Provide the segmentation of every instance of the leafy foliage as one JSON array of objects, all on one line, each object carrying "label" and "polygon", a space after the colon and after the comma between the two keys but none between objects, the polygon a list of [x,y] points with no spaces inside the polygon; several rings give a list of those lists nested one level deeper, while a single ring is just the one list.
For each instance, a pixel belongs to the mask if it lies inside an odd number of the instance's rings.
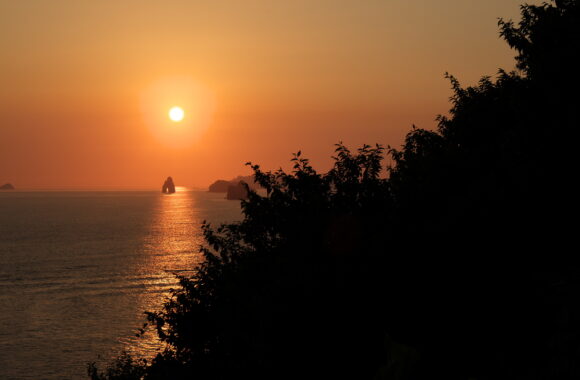
[{"label": "leafy foliage", "polygon": [[332,170],[320,175],[299,152],[295,154],[293,172],[265,172],[253,164],[256,180],[266,191],[266,196],[250,191],[249,200],[242,202],[244,221],[215,228],[205,224],[205,261],[192,277],[184,277],[163,310],[147,316],[168,349],[146,366],[145,379],[198,377],[202,379],[257,378],[367,378],[406,379],[436,377],[464,379],[471,378],[549,379],[579,377],[580,268],[565,255],[575,243],[576,227],[568,221],[577,215],[577,143],[579,91],[580,5],[577,0],[560,0],[538,6],[523,5],[521,23],[499,20],[501,35],[517,53],[517,73],[500,70],[496,78],[483,77],[477,85],[463,88],[455,77],[448,75],[453,91],[449,116],[440,116],[436,132],[413,127],[401,148],[387,150],[394,163],[383,177],[383,147],[366,145],[354,153],[338,143]]},{"label": "leafy foliage", "polygon": [[[335,333],[359,319],[350,309],[357,301],[341,299],[353,291],[346,279],[362,281],[355,258],[347,256],[356,250],[363,255],[365,251],[365,236],[372,232],[388,200],[387,180],[380,178],[383,147],[364,146],[354,154],[342,145],[337,145],[335,167],[328,173],[319,175],[299,152],[294,157],[294,170],[289,175],[283,171],[264,172],[256,165],[252,166],[257,182],[268,192],[264,197],[251,191],[249,200],[242,203],[245,219],[240,223],[224,225],[215,230],[203,225],[207,246],[201,249],[206,258],[194,277],[181,279],[181,288],[175,291],[172,299],[161,312],[149,314],[149,320],[154,324],[161,339],[168,343],[168,350],[154,361],[151,372],[154,379],[158,368],[176,368],[174,372],[162,372],[162,377],[186,377],[191,373],[206,378],[229,378],[234,376],[277,377],[276,372],[285,367],[297,374],[309,368],[318,368],[321,375],[337,374],[345,369],[336,367],[335,360],[358,355],[364,348],[350,345],[355,338]],[[343,288],[344,294],[335,293]]]},{"label": "leafy foliage", "polygon": [[147,360],[143,359],[135,360],[127,353],[122,353],[114,362],[113,364],[108,367],[105,373],[100,373],[95,363],[89,363],[88,368],[88,376],[93,380],[138,380],[143,378],[147,371]]}]

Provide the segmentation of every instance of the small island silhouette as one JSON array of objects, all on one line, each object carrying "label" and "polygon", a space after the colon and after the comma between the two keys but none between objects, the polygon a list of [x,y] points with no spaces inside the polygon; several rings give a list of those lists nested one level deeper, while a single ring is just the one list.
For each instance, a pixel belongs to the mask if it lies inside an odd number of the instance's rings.
[{"label": "small island silhouette", "polygon": [[231,184],[229,185],[227,190],[226,199],[231,200],[243,200],[248,199],[248,190],[249,188],[245,181],[240,181],[235,184]]},{"label": "small island silhouette", "polygon": [[232,200],[236,200],[247,199],[248,195],[248,189],[252,190],[256,190],[260,188],[259,184],[257,184],[253,175],[248,176],[239,176],[231,180],[218,180],[211,184],[208,190],[209,192],[226,193],[226,199]]},{"label": "small island silhouette", "polygon": [[1,186],[0,185],[0,190],[14,190],[15,188],[11,183],[7,183],[5,184]]},{"label": "small island silhouette", "polygon": [[162,193],[166,194],[170,194],[175,193],[175,186],[172,177],[168,177],[163,184],[162,189]]}]

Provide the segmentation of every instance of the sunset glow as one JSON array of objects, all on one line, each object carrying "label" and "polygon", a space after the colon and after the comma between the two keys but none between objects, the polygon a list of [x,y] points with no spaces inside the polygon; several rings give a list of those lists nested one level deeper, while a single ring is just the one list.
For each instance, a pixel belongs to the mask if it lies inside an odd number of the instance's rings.
[{"label": "sunset glow", "polygon": [[[214,95],[200,81],[189,77],[164,77],[154,81],[142,90],[141,103],[141,108],[143,120],[160,148],[179,149],[180,151],[188,149],[197,144],[199,140],[211,126],[214,112]],[[177,123],[179,127],[175,128]]]},{"label": "sunset glow", "polygon": [[175,106],[170,109],[168,114],[170,119],[175,122],[181,122],[183,119],[185,114],[183,109],[179,107]]},{"label": "sunset glow", "polygon": [[484,379],[494,377],[523,379],[579,378],[580,328],[580,270],[569,250],[578,243],[575,225],[569,222],[579,202],[573,176],[580,163],[577,151],[580,120],[580,0],[294,0],[142,1],[0,0],[0,353],[0,379],[154,379],[302,378],[409,380],[417,378]]},{"label": "sunset glow", "polygon": [[[110,2],[76,2],[56,1],[0,2],[0,39],[4,50],[0,96],[0,182],[9,182],[20,188],[66,187],[70,188],[121,187],[157,188],[160,177],[175,176],[181,185],[205,188],[217,179],[250,174],[244,163],[250,160],[268,170],[288,166],[291,153],[300,150],[324,171],[330,166],[329,151],[338,140],[352,147],[365,143],[399,146],[411,125],[426,128],[436,128],[435,115],[448,111],[449,84],[442,74],[448,71],[466,85],[476,83],[483,74],[494,75],[499,67],[511,70],[514,53],[500,42],[497,31],[497,17],[518,19],[520,1],[490,0],[475,8],[471,2],[457,0],[441,2],[377,1],[306,1],[276,2],[261,0],[249,2],[179,2],[179,6],[167,6],[161,2],[125,1],[122,9],[136,13],[130,18]],[[173,118],[168,112],[178,106],[184,113]]]}]

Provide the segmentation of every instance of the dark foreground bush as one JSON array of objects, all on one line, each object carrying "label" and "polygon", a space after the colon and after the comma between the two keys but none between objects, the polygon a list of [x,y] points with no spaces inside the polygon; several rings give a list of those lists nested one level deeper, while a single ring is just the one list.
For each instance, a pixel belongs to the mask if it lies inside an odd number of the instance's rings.
[{"label": "dark foreground bush", "polygon": [[[394,161],[387,178],[381,177],[383,148],[365,146],[355,153],[338,144],[334,169],[320,175],[297,153],[293,173],[264,172],[253,166],[258,181],[268,192],[264,197],[253,192],[243,205],[244,221],[214,229],[204,225],[206,260],[191,278],[181,278],[181,286],[161,311],[149,314],[149,321],[168,347],[140,372],[127,365],[127,378],[167,379],[300,378],[413,379],[417,378],[480,379],[559,379],[580,377],[580,270],[571,256],[577,249],[578,184],[578,142],[580,91],[580,6],[577,0],[563,0],[539,6],[523,6],[521,24],[500,21],[501,35],[517,53],[518,73],[500,71],[496,79],[483,78],[476,87],[463,88],[450,76],[454,92],[449,117],[440,117],[437,132],[413,128],[401,149],[387,151]],[[115,372],[102,378],[123,378]],[[100,376],[93,367],[93,378]]]}]

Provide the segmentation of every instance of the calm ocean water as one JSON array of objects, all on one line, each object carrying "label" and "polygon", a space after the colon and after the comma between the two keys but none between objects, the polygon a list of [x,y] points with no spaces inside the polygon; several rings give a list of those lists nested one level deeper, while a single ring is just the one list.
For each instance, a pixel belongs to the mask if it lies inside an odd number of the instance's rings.
[{"label": "calm ocean water", "polygon": [[177,284],[173,273],[185,273],[200,262],[199,245],[203,243],[200,226],[204,219],[214,224],[241,219],[240,202],[224,200],[224,195],[198,191],[190,191],[180,188],[176,194],[166,195],[154,191],[90,192],[0,192],[0,379],[86,379],[86,363],[93,361],[108,362],[122,351],[151,356],[161,347],[151,331],[141,339],[134,336],[144,321],[144,310],[158,310],[171,287]]}]

